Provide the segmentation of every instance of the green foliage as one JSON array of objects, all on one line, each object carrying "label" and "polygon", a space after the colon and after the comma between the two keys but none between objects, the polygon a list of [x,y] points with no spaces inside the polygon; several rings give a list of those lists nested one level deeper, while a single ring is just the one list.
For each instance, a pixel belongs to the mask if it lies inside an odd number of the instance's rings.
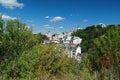
[{"label": "green foliage", "polygon": [[44,46],[40,46],[38,53],[40,58],[41,63],[41,67],[43,67],[43,70],[46,70],[44,71],[54,75],[66,73],[76,73],[74,72],[77,67],[78,67],[77,64],[78,64],[77,61],[73,60],[75,59],[68,58],[68,56],[66,52],[65,54],[63,47],[59,46],[60,45],[50,44],[51,45]]},{"label": "green foliage", "polygon": [[8,79],[19,79],[17,80],[22,79],[42,79],[46,77],[48,73],[49,74],[48,77],[53,76],[64,76],[64,74],[69,74],[69,73],[74,75],[79,73],[80,72],[79,70],[79,66],[76,60],[72,59],[73,58],[68,58],[68,56],[64,51],[63,47],[59,45],[53,44],[51,44],[46,46],[44,45],[37,45],[33,47],[30,51],[26,51],[24,52],[18,57],[13,60],[9,60],[7,59],[4,61],[0,63],[0,69],[1,73],[0,74],[2,77],[3,80],[5,77],[5,80]]},{"label": "green foliage", "polygon": [[12,79],[16,78],[17,79],[22,78],[26,79],[24,78],[34,78],[35,76],[33,72],[34,70],[35,61],[36,63],[38,59],[37,58],[37,54],[29,53],[30,54],[26,53],[23,53],[20,57],[10,61],[8,60],[6,60],[0,63],[0,70],[2,74],[1,74],[4,78],[4,76],[8,79],[12,78]]},{"label": "green foliage", "polygon": [[23,24],[17,20],[11,20],[7,21],[7,23],[5,29],[4,27],[4,32],[2,36],[0,47],[0,56],[5,56],[3,57],[9,58],[11,59],[16,57],[20,55],[21,55],[21,54],[24,50],[28,50],[33,46],[36,44],[36,39],[35,41],[34,37],[32,33],[32,30],[29,28],[24,25],[26,24]]},{"label": "green foliage", "polygon": [[0,14],[0,38],[2,36],[3,32],[4,25],[4,21],[2,20],[2,16]]},{"label": "green foliage", "polygon": [[43,43],[45,38],[46,38],[46,36],[41,34],[42,33],[37,33],[39,34],[34,34],[34,36],[39,44]]},{"label": "green foliage", "polygon": [[[95,39],[94,42],[94,46],[95,44],[94,49],[95,50],[92,50],[89,52],[94,54],[94,56],[92,57],[96,58],[92,61],[96,60],[96,62],[98,58],[99,60],[97,61],[101,61],[97,63],[101,63],[102,60],[105,55],[106,57],[106,49],[108,49],[108,55],[112,55],[110,54],[115,53],[114,57],[115,55],[114,59],[116,56],[117,62],[118,64],[120,60],[119,61],[120,58],[119,57],[120,53],[119,55],[120,51],[120,45],[119,47],[120,43],[120,28],[118,26],[114,26],[110,28],[109,29],[106,33],[105,35]],[[114,50],[114,51],[111,50],[115,49]]]},{"label": "green foliage", "polygon": [[88,51],[91,47],[93,44],[93,39],[98,38],[100,36],[104,35],[106,31],[106,27],[102,27],[101,25],[92,25],[94,26],[90,26],[85,29],[79,29],[71,34],[73,35],[71,36],[77,36],[81,38],[82,38],[82,44],[81,42],[82,51],[84,52],[88,52]]},{"label": "green foliage", "polygon": [[89,62],[90,60],[90,65],[92,69],[92,71],[97,71],[101,74],[99,75],[103,75],[104,72],[104,78],[106,78],[105,80],[109,79],[111,78],[107,75],[111,75],[111,77],[112,75],[111,80],[116,80],[117,78],[116,74],[117,75],[120,75],[119,73],[120,69],[120,45],[119,47],[120,43],[120,27],[117,25],[113,25],[115,26],[108,27],[107,31],[106,32],[103,36],[100,36],[100,37],[93,40],[93,48],[92,46],[91,50],[87,51],[89,52],[88,56]]},{"label": "green foliage", "polygon": [[[81,46],[82,46],[82,50],[84,53],[88,53],[86,54],[86,58],[83,59],[80,65],[80,67],[83,71],[81,72],[83,72],[83,76],[85,76],[88,72],[88,76],[90,75],[91,79],[93,74],[94,77],[95,77],[95,75],[98,77],[94,78],[93,79],[97,80],[95,79],[100,79],[104,78],[106,80],[114,80],[118,79],[118,76],[120,76],[120,25],[108,25],[107,27],[103,27],[99,25],[98,26],[93,26],[87,27],[87,28],[82,30],[78,30],[71,35],[73,35],[81,37],[83,40]],[[84,73],[84,70],[86,71],[88,71]],[[84,79],[83,77],[82,79]]]}]

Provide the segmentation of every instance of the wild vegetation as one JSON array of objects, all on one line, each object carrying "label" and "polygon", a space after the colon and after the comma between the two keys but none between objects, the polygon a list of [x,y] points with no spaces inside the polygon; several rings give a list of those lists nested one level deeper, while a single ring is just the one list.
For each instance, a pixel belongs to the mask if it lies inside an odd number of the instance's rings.
[{"label": "wild vegetation", "polygon": [[71,35],[77,36],[82,38],[83,40],[82,44],[81,44],[83,52],[85,56],[81,63],[79,63],[73,58],[69,58],[67,54],[62,46],[57,44],[52,44],[44,45],[42,44],[45,37],[45,36],[40,33],[38,34],[34,34],[32,33],[32,29],[28,27],[24,24],[22,23],[18,20],[13,20],[3,21],[1,16],[0,19],[0,80],[120,80],[120,25],[110,25],[104,28],[99,25],[98,26],[94,26],[86,27],[88,28],[82,30],[78,30]]},{"label": "wild vegetation", "polygon": [[91,73],[97,73],[97,77],[99,77],[95,80],[99,79],[104,80],[120,80],[120,25],[109,25],[105,27],[103,27],[100,25],[92,25],[94,26],[86,27],[88,28],[82,30],[78,30],[71,35],[82,37],[83,39],[83,41],[81,45],[83,50],[83,53],[86,53],[87,56],[86,56],[88,61],[85,65],[85,66],[88,65],[88,69],[90,72]]}]

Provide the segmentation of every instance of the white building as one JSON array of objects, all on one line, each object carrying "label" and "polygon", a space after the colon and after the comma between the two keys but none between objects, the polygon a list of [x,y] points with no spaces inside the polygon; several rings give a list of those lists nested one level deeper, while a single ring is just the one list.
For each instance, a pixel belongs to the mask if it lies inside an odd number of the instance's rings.
[{"label": "white building", "polygon": [[73,43],[77,45],[81,43],[82,39],[78,37],[72,36],[67,36],[63,38],[64,41],[62,42],[67,43]]},{"label": "white building", "polygon": [[79,45],[81,43],[82,39],[78,37],[74,36],[67,36],[65,37],[64,37],[63,41],[63,45],[64,45],[66,50],[68,51],[68,55],[69,57],[73,57],[78,61],[80,62],[82,58],[81,49],[81,47],[77,45]]},{"label": "white building", "polygon": [[52,40],[52,33],[48,32],[45,34],[48,39],[49,37],[49,40]]}]

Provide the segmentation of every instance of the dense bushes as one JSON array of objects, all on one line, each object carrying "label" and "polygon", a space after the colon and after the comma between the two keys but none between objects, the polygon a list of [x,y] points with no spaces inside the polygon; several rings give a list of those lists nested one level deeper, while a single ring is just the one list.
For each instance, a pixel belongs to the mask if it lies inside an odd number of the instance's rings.
[{"label": "dense bushes", "polygon": [[48,76],[50,79],[50,76],[65,76],[63,75],[68,74],[79,75],[79,67],[78,62],[71,58],[68,58],[67,53],[66,55],[62,47],[58,45],[54,44],[51,44],[46,46],[42,45],[37,45],[32,49],[30,51],[24,52],[17,58],[14,58],[16,59],[10,61],[7,59],[4,61],[0,63],[1,78],[2,79],[6,78],[7,79],[27,79],[25,78],[36,79],[34,78],[43,79],[44,77],[45,75],[45,78],[48,73],[50,75]]},{"label": "dense bushes", "polygon": [[5,25],[7,26],[4,26],[3,24],[3,31],[1,35],[0,36],[1,37],[0,44],[0,56],[7,58],[12,59],[20,55],[21,55],[22,52],[26,50],[28,50],[33,46],[37,43],[36,42],[32,33],[32,30],[17,20],[10,20],[8,21],[7,21]]},{"label": "dense bushes", "polygon": [[112,78],[116,80],[118,77],[116,77],[116,75],[119,76],[120,74],[119,75],[120,67],[120,45],[119,47],[120,43],[120,27],[117,25],[113,25],[115,26],[110,27],[107,31],[105,35],[95,39],[94,42],[94,46],[95,44],[94,50],[89,52],[90,53],[94,56],[89,57],[93,59],[90,61],[94,64],[92,64],[93,66],[96,65],[96,67],[99,67],[95,70],[102,71],[101,74],[102,76],[104,72],[104,76],[108,75],[109,74],[110,76],[110,73],[107,72],[111,72]]},{"label": "dense bushes", "polygon": [[105,27],[100,26],[102,25],[94,25],[90,26],[86,27],[88,28],[82,29],[78,29],[78,30],[73,32],[72,35],[73,36],[77,36],[81,38],[82,38],[82,44],[81,42],[82,52],[88,52],[88,51],[91,47],[92,45],[93,47],[93,39],[98,38],[100,36],[104,35],[106,32],[107,28]]},{"label": "dense bushes", "polygon": [[91,74],[91,77],[96,74],[96,79],[107,80],[115,80],[120,79],[120,49],[120,25],[109,25],[103,28],[99,26],[92,26],[87,28],[83,30],[79,30],[73,33],[72,35],[78,36],[83,38],[82,47],[83,52],[86,53],[86,59],[85,57],[80,65],[81,66],[87,70],[89,71],[87,72]]}]

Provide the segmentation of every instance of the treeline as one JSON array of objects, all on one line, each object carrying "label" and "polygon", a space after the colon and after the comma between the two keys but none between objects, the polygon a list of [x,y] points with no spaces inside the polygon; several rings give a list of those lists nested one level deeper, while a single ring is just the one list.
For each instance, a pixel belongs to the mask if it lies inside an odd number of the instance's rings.
[{"label": "treeline", "polygon": [[119,24],[117,25],[106,25],[106,27],[104,26],[103,28],[103,25],[100,24],[96,25],[88,26],[87,28],[83,29],[78,29],[78,30],[73,32],[71,35],[73,36],[77,36],[81,38],[82,38],[82,42],[81,47],[82,45],[82,50],[83,52],[87,52],[88,50],[92,48],[94,39],[98,38],[105,35],[108,31],[109,30],[113,28],[118,27],[119,29],[120,25]]},{"label": "treeline", "polygon": [[9,20],[5,22],[4,20],[3,22],[1,15],[0,18],[0,57],[9,59],[13,59],[21,55],[22,52],[29,50],[35,45],[38,43],[42,43],[44,39],[44,35],[40,34],[42,33],[36,34],[36,35],[32,33],[32,29],[28,27],[24,24],[22,23],[18,20]]},{"label": "treeline", "polygon": [[94,26],[90,26],[85,29],[75,31],[72,35],[75,36],[77,36],[83,39],[82,42],[83,43],[79,46],[82,46],[83,54],[84,52],[87,56],[85,60],[85,61],[89,61],[84,65],[88,65],[88,67],[89,71],[93,73],[97,72],[98,75],[97,76],[99,75],[99,78],[101,78],[101,80],[120,80],[120,25],[108,25],[105,27],[104,27],[101,25],[92,25]]}]

